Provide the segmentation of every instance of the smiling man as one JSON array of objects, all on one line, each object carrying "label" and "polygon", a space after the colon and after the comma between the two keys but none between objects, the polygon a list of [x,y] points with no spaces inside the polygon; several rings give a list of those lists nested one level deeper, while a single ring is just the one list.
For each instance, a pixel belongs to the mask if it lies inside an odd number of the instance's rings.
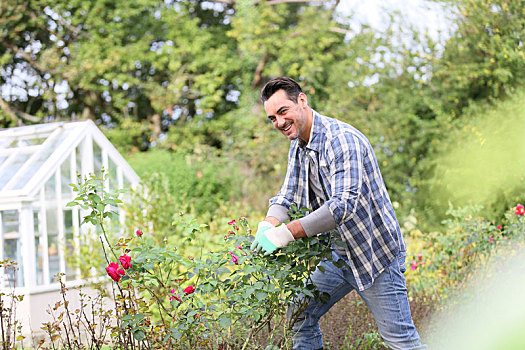
[{"label": "smiling man", "polygon": [[[294,349],[322,349],[323,343],[319,320],[333,305],[352,290],[356,290],[372,312],[384,341],[393,349],[424,349],[411,317],[404,276],[406,248],[393,208],[381,175],[373,149],[365,136],[349,124],[321,115],[309,107],[307,97],[296,81],[286,77],[279,77],[268,82],[261,91],[261,98],[267,115],[277,129],[291,141],[286,178],[278,194],[270,200],[270,206],[265,220],[259,224],[252,249],[269,254],[297,239],[324,233],[337,235],[344,244],[333,246],[333,261],[343,260],[347,263],[338,269],[330,260],[319,263],[325,269],[317,269],[311,279],[319,290],[331,295],[327,303],[312,300],[294,325]],[[290,219],[287,213],[292,203],[312,209],[311,213],[303,218],[282,224]]]}]

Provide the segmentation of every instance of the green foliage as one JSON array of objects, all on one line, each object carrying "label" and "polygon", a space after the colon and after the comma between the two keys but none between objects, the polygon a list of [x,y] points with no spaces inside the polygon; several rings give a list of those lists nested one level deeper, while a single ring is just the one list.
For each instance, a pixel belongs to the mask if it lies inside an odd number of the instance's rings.
[{"label": "green foliage", "polygon": [[418,230],[411,231],[408,237],[408,252],[407,259],[410,265],[407,275],[407,282],[412,293],[434,296],[440,299],[446,299],[462,291],[461,288],[474,273],[479,274],[487,273],[489,258],[498,253],[508,256],[525,242],[525,219],[522,215],[518,215],[515,208],[508,210],[503,218],[497,223],[492,222],[478,215],[482,208],[478,206],[457,208],[450,207],[447,213],[448,219],[444,221],[446,231],[424,233]]},{"label": "green foliage", "polygon": [[[226,202],[239,195],[241,189],[238,184],[242,182],[239,175],[235,168],[235,164],[211,152],[205,153],[207,148],[196,148],[193,156],[184,152],[175,151],[157,150],[147,153],[136,153],[129,160],[130,164],[137,172],[140,177],[144,179],[146,187],[155,192],[145,196],[149,198],[137,198],[132,201],[138,204],[148,205],[163,200],[158,196],[169,196],[171,203],[177,206],[178,211],[192,211],[198,215],[206,216],[209,221],[222,202]],[[164,215],[159,212],[151,215]]]},{"label": "green foliage", "polygon": [[431,211],[433,217],[425,217],[425,221],[437,223],[443,219],[447,204],[451,202],[458,207],[471,203],[485,206],[481,214],[491,220],[495,220],[503,215],[509,206],[524,199],[521,195],[524,189],[524,177],[523,170],[525,166],[521,150],[525,147],[523,135],[525,134],[525,91],[521,89],[504,101],[494,106],[484,103],[475,103],[466,110],[465,119],[449,125],[446,136],[441,138],[435,148],[435,156],[424,163],[432,170],[430,175],[424,180],[417,181],[419,191],[416,197],[419,208],[425,208]]},{"label": "green foliage", "polygon": [[504,0],[476,0],[472,1],[459,1],[457,5],[458,18],[455,22],[457,29],[446,45],[442,57],[435,66],[433,72],[435,79],[439,81],[437,88],[445,109],[451,111],[453,116],[460,114],[462,108],[469,105],[470,101],[504,97],[517,85],[522,85],[525,77],[523,66],[525,59],[525,53],[522,40],[525,34],[525,21],[523,13],[524,5],[522,1]]},{"label": "green foliage", "polygon": [[[22,1],[3,3],[0,8],[3,30],[0,34],[0,55],[6,75],[2,74],[1,84],[9,83],[6,79],[16,67],[32,78],[21,85],[26,94],[10,96],[8,117],[28,123],[41,122],[45,116],[54,119],[78,117],[89,118],[112,125],[128,118],[138,121],[152,120],[154,115],[169,118],[174,109],[181,113],[180,120],[192,119],[196,113],[203,114],[215,109],[222,111],[230,109],[233,104],[226,100],[224,95],[233,87],[227,83],[236,67],[233,46],[223,39],[229,26],[223,23],[228,5],[220,11],[203,9],[200,1],[194,4],[185,1],[165,2],[145,0],[139,2],[115,1],[108,5],[107,1],[56,1],[40,0],[29,3]],[[65,93],[54,89],[58,86],[64,87]],[[215,66],[218,71],[210,71],[209,66]],[[59,99],[68,102],[59,104]]]}]

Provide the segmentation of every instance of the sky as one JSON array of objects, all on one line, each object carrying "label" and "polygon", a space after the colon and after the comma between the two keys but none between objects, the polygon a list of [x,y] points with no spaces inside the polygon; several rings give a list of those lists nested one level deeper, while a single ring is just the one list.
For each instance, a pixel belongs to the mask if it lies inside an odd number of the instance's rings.
[{"label": "sky", "polygon": [[402,17],[406,19],[405,23],[413,25],[422,32],[428,31],[432,38],[436,40],[439,38],[439,32],[446,33],[450,27],[450,22],[447,16],[447,12],[443,4],[434,1],[418,0],[367,0],[363,1],[357,0],[341,0],[337,8],[338,12],[343,15],[349,15],[354,14],[351,23],[351,27],[355,30],[359,30],[360,22],[377,29],[385,29],[389,19],[388,14],[393,10],[399,12]]}]

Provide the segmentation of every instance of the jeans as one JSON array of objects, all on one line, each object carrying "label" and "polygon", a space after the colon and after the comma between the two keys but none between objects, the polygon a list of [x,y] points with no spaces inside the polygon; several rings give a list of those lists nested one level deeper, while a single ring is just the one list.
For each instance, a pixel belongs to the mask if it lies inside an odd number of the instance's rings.
[{"label": "jeans", "polygon": [[[312,276],[313,282],[321,292],[327,292],[331,298],[325,303],[311,299],[306,308],[297,319],[292,328],[293,334],[293,350],[308,350],[319,349],[323,347],[323,340],[321,330],[319,326],[319,320],[336,302],[355,289],[373,314],[380,333],[385,343],[393,349],[426,349],[426,345],[421,345],[420,338],[412,320],[407,295],[406,283],[404,275],[405,269],[405,253],[403,252],[377,277],[371,287],[363,291],[358,290],[356,282],[350,269],[346,264],[339,268],[329,261],[324,261],[319,264],[325,268],[324,274],[317,268]],[[342,257],[334,251],[332,255],[334,261],[342,259],[348,262],[347,257]],[[288,312],[289,318],[293,313],[294,305],[290,305]]]}]

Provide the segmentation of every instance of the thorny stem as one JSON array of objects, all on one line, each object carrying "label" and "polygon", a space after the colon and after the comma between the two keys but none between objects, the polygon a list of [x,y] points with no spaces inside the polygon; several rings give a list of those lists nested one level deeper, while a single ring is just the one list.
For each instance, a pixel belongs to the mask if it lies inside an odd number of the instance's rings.
[{"label": "thorny stem", "polygon": [[266,319],[257,326],[252,327],[252,328],[249,333],[246,340],[245,341],[241,350],[247,349],[246,348],[247,344],[248,346],[249,341],[253,335],[257,334],[266,324],[270,324],[269,323],[272,318],[274,313],[272,309],[266,317]]},{"label": "thorny stem", "polygon": [[[89,332],[91,336],[92,345],[93,345],[98,349],[100,349],[100,347],[95,336],[95,327],[92,327],[91,323],[88,318],[85,312],[83,295],[81,293],[80,297],[81,313],[81,317],[83,316],[87,323],[87,327],[86,327]],[[92,311],[94,311],[94,307],[92,305]],[[80,317],[79,320],[80,322]]]},{"label": "thorny stem", "polygon": [[5,340],[4,321],[4,310],[3,305],[4,307],[4,302],[2,299],[2,297],[3,293],[0,293],[0,318],[2,337],[2,345],[4,350],[8,349],[6,347],[7,345]]},{"label": "thorny stem", "polygon": [[[99,220],[99,226],[101,227],[104,237],[109,248],[116,260],[118,261],[118,258],[114,250],[109,243],[109,240],[107,236],[106,231],[102,222],[102,221]],[[106,254],[106,261],[109,263],[104,246],[104,244],[101,237],[101,240],[104,251],[105,256]]]},{"label": "thorny stem", "polygon": [[[64,326],[64,327],[66,335],[67,342],[69,347],[69,349],[73,349],[71,345],[71,343],[69,337],[69,332],[67,328],[67,325]],[[66,308],[66,313],[68,313],[67,309]],[[71,326],[70,324],[70,328],[72,328]],[[67,303],[67,302],[68,301],[64,302]],[[69,319],[69,314],[68,317]]]}]

